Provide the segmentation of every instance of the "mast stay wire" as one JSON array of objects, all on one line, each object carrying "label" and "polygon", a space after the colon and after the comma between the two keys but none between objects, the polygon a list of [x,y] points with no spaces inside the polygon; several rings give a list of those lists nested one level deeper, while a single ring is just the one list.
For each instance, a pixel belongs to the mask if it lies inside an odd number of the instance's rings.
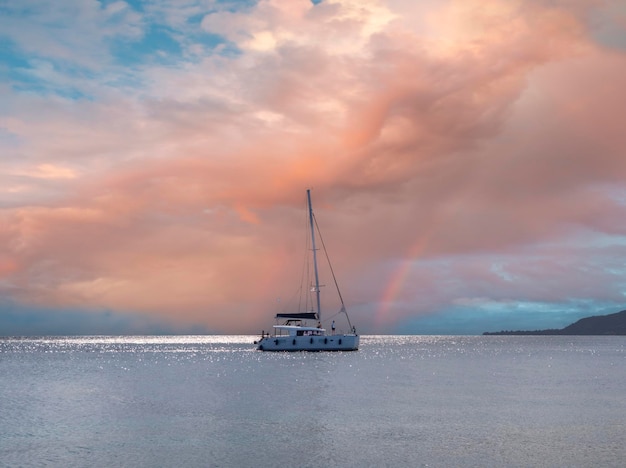
[{"label": "mast stay wire", "polygon": [[325,256],[328,263],[329,267],[341,304],[341,309],[338,313],[342,312],[345,313],[350,329],[354,329],[350,321],[341,292],[339,288],[335,273],[326,248],[325,244],[314,213],[312,215],[316,230],[320,239]]}]

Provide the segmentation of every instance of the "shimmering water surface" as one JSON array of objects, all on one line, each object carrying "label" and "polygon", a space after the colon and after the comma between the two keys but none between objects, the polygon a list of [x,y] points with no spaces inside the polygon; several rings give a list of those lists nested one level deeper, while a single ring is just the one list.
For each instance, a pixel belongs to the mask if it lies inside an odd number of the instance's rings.
[{"label": "shimmering water surface", "polygon": [[406,466],[459,467],[622,467],[626,458],[626,339],[622,337],[497,337],[362,336],[360,351],[343,353],[265,353],[254,351],[253,337],[244,336],[96,337],[29,339],[0,339],[0,466],[152,467],[159,466],[239,467],[388,467]]}]

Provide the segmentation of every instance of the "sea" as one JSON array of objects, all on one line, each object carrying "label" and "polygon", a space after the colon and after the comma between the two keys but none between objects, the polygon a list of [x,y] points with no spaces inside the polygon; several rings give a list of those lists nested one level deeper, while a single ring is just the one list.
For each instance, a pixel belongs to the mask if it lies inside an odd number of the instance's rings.
[{"label": "sea", "polygon": [[554,336],[362,336],[360,350],[354,352],[274,353],[255,351],[253,336],[93,336],[81,337],[0,338],[0,467],[624,467],[626,462],[626,337]]}]

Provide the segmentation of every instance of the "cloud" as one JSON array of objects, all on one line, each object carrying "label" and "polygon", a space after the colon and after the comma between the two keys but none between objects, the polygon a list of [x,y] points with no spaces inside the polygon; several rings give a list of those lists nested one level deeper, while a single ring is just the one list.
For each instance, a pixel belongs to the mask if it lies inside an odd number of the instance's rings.
[{"label": "cloud", "polygon": [[180,334],[207,334],[208,330],[204,326],[194,325],[179,325],[158,320],[137,314],[113,312],[104,310],[94,311],[79,310],[24,307],[10,302],[3,301],[0,305],[0,336],[74,335],[157,335]]},{"label": "cloud", "polygon": [[76,2],[60,5],[54,5],[47,1],[30,0],[20,4],[6,5],[0,24],[4,36],[10,38],[10,43],[19,50],[26,61],[37,60],[45,64],[65,64],[68,68],[77,67],[101,71],[104,65],[110,65],[107,40],[114,38],[123,38],[130,39],[139,37],[143,34],[140,16],[124,2],[113,2],[105,6],[96,2]]},{"label": "cloud", "polygon": [[[25,307],[134,311],[161,320],[201,323],[218,332],[252,332],[267,323],[278,296],[290,295],[292,278],[297,275],[304,189],[313,186],[316,208],[337,270],[366,330],[388,330],[412,317],[444,311],[466,298],[485,297],[492,301],[549,302],[584,300],[618,304],[625,290],[600,239],[611,244],[615,258],[624,259],[620,244],[625,234],[623,192],[625,139],[622,128],[626,58],[620,47],[608,46],[596,27],[615,38],[620,25],[606,13],[616,7],[587,2],[411,2],[391,1],[261,2],[245,6],[187,3],[175,10],[157,2],[138,8],[124,2],[74,7],[75,11],[40,9],[28,14],[12,9],[7,16],[20,25],[3,30],[23,71],[6,75],[0,114],[0,242],[0,287],[3,294]],[[163,30],[180,48],[149,46],[149,30]],[[121,45],[141,56],[134,61]]]}]

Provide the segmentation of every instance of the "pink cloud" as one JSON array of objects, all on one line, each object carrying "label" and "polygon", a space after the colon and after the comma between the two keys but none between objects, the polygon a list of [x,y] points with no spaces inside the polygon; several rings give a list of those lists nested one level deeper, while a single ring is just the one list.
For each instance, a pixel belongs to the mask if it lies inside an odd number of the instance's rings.
[{"label": "pink cloud", "polygon": [[[384,320],[391,323],[411,313],[423,314],[467,298],[492,296],[492,300],[554,300],[574,294],[619,300],[619,284],[604,270],[593,274],[593,287],[583,287],[583,276],[569,272],[558,252],[551,254],[544,247],[593,231],[624,236],[624,205],[611,196],[626,180],[624,121],[626,58],[621,51],[596,44],[588,20],[593,1],[551,6],[538,1],[514,5],[500,2],[437,2],[427,7],[399,2],[325,2],[317,6],[303,2],[261,2],[250,11],[208,13],[201,24],[205,31],[218,33],[240,46],[239,56],[210,55],[177,69],[155,66],[141,71],[147,87],[137,91],[105,87],[94,102],[11,93],[9,113],[0,115],[0,125],[19,140],[19,145],[4,145],[11,170],[0,168],[1,193],[12,201],[0,213],[0,239],[7,248],[0,256],[3,291],[26,303],[141,311],[189,323],[200,322],[222,332],[252,332],[267,322],[278,296],[288,295],[298,269],[301,211],[304,189],[312,186],[320,219],[340,276],[348,281],[353,303],[361,304],[365,326],[375,324],[380,300],[386,301]],[[492,271],[492,258],[502,255],[515,283]],[[595,249],[585,250],[580,269],[594,263]],[[449,265],[434,271],[420,267],[419,260]],[[535,263],[524,260],[529,251],[540,256]],[[582,251],[580,245],[565,252],[572,258]],[[541,275],[553,277],[548,288]]]}]

